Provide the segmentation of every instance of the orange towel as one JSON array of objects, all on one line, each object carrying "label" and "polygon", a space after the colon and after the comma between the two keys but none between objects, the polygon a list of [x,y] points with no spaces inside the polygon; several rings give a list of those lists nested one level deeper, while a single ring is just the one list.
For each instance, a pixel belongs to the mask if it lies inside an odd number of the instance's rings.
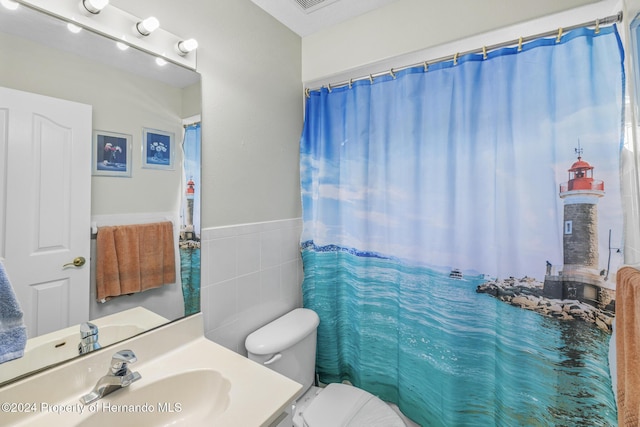
[{"label": "orange towel", "polygon": [[638,427],[640,418],[640,271],[630,267],[623,267],[618,270],[616,278],[616,348],[618,411],[618,426],[623,427]]},{"label": "orange towel", "polygon": [[175,283],[176,278],[173,228],[171,222],[103,227],[99,228],[97,240],[96,284],[97,290],[97,300],[101,301],[115,296],[140,292],[167,284]]}]

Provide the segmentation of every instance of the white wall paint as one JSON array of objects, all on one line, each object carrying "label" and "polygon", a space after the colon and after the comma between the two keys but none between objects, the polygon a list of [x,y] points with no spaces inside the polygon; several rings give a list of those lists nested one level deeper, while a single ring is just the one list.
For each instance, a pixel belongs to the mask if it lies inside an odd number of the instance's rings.
[{"label": "white wall paint", "polygon": [[399,0],[380,9],[303,38],[302,77],[304,82],[313,81],[383,60],[450,42],[590,3],[596,0],[459,0],[435,1],[413,0]]}]

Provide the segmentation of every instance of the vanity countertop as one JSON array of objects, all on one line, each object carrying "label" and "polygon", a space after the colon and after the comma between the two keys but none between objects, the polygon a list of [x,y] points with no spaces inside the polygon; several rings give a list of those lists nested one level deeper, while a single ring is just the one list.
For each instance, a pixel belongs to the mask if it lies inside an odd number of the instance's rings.
[{"label": "vanity countertop", "polygon": [[[202,314],[196,314],[88,355],[0,388],[1,418],[4,426],[44,426],[117,425],[123,411],[131,411],[127,415],[138,420],[138,425],[144,425],[146,416],[155,423],[160,413],[170,412],[171,425],[196,426],[203,410],[216,406],[221,408],[212,418],[202,419],[202,426],[257,427],[271,425],[280,416],[303,386],[205,338],[203,333]],[[82,405],[78,398],[92,390],[97,380],[106,373],[113,354],[122,349],[131,349],[139,360],[130,366],[131,370],[139,372],[143,377],[126,388],[119,390],[88,406]],[[171,376],[184,378],[180,384],[185,390],[172,390],[170,395],[160,391],[149,394],[154,385]],[[200,388],[212,371],[221,383],[206,391]],[[190,418],[195,411],[199,413],[198,417]],[[94,422],[96,413],[101,418]]]}]

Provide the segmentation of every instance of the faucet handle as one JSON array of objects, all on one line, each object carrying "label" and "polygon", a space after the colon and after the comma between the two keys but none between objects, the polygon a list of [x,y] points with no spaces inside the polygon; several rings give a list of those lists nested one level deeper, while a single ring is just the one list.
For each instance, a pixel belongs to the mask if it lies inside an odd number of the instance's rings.
[{"label": "faucet handle", "polygon": [[128,364],[135,363],[137,360],[137,358],[132,350],[121,350],[114,354],[112,357],[110,369],[111,373],[116,376],[126,376],[128,369]]},{"label": "faucet handle", "polygon": [[98,334],[98,327],[94,324],[89,322],[85,322],[80,325],[80,334],[81,338],[86,338]]}]

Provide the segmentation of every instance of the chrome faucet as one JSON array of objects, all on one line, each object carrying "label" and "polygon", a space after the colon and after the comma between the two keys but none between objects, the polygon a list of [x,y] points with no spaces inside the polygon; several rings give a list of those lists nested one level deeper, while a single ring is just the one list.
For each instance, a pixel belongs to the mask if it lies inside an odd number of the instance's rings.
[{"label": "chrome faucet", "polygon": [[110,368],[106,375],[99,379],[94,388],[90,393],[80,398],[80,400],[83,404],[87,405],[115,391],[128,386],[132,383],[140,379],[141,375],[137,372],[130,372],[128,365],[137,361],[135,354],[130,350],[123,350],[116,353],[112,358]]},{"label": "chrome faucet", "polygon": [[101,346],[98,342],[98,327],[94,324],[89,322],[85,322],[80,325],[80,335],[81,341],[78,345],[79,354],[85,354],[90,352],[101,348]]}]

